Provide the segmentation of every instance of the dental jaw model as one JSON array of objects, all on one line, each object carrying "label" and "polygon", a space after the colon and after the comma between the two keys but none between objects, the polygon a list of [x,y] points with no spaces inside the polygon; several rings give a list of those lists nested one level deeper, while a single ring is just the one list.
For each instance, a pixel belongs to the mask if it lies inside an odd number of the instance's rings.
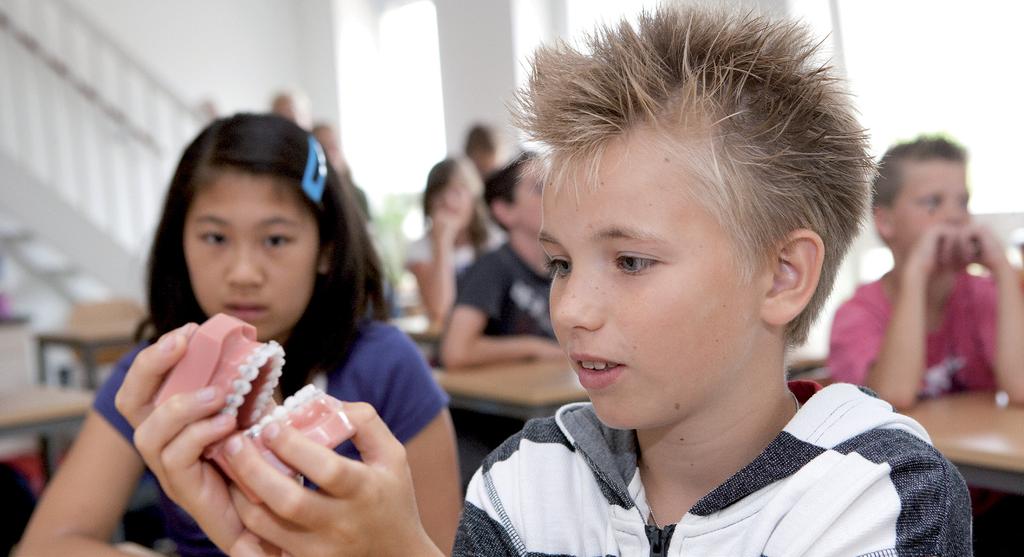
[{"label": "dental jaw model", "polygon": [[[278,459],[261,441],[260,435],[266,426],[275,422],[295,428],[311,440],[331,449],[349,437],[353,429],[342,408],[341,402],[311,385],[305,386],[278,406],[273,399],[285,361],[283,348],[273,340],[263,344],[257,341],[256,328],[226,314],[217,314],[201,325],[192,335],[185,354],[169,374],[156,398],[157,406],[177,393],[196,391],[208,385],[220,385],[229,391],[222,413],[236,415],[238,429],[251,439],[266,460],[287,475],[295,475],[294,471]],[[214,462],[255,503],[259,499],[241,483],[227,461],[223,447],[225,440],[208,446],[203,455]]]}]

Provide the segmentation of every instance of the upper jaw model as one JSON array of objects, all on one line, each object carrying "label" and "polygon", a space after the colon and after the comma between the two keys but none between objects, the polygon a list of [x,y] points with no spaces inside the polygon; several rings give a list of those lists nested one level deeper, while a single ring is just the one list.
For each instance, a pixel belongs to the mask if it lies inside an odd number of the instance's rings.
[{"label": "upper jaw model", "polygon": [[[218,314],[205,321],[191,336],[185,354],[169,373],[156,397],[156,405],[160,404],[175,394],[195,391],[209,385],[220,386],[229,393],[220,412],[237,415],[237,428],[252,440],[266,460],[285,473],[294,474],[293,470],[283,463],[263,444],[259,434],[272,422],[294,427],[308,438],[326,447],[333,448],[352,435],[353,429],[343,409],[343,403],[312,385],[307,385],[278,405],[273,399],[285,362],[283,348],[273,340],[263,343],[257,341],[256,328],[227,314]],[[258,502],[257,496],[240,483],[224,455],[223,440],[208,446],[203,456],[214,461],[229,478],[254,502]]]}]

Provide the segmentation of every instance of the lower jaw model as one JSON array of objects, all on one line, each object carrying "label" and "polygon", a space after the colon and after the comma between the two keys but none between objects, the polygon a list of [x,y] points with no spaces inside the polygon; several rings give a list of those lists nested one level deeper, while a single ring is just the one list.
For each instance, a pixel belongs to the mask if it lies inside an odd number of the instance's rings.
[{"label": "lower jaw model", "polygon": [[[264,428],[273,422],[293,427],[311,440],[329,448],[334,448],[350,436],[353,428],[344,412],[342,402],[312,385],[307,385],[285,400],[282,405],[276,405],[273,398],[285,362],[283,348],[273,340],[263,344],[256,340],[256,328],[226,314],[217,314],[201,325],[191,337],[184,356],[168,375],[156,398],[157,406],[175,394],[194,391],[209,385],[217,385],[229,391],[222,413],[236,415],[238,429],[251,439],[265,459],[285,474],[295,475],[295,471],[283,463],[262,443],[261,434]],[[228,478],[236,484],[251,501],[258,504],[259,498],[241,483],[225,457],[223,445],[227,441],[220,441],[207,447],[203,456],[215,462]]]}]

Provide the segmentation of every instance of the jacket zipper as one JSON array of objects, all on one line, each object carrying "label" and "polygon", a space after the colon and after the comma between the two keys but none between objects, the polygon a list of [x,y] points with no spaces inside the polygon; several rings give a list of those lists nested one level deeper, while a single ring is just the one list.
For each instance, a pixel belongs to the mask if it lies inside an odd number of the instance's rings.
[{"label": "jacket zipper", "polygon": [[651,548],[650,553],[650,557],[667,557],[670,541],[676,525],[671,523],[662,529],[660,529],[653,525],[645,525],[645,531]]}]

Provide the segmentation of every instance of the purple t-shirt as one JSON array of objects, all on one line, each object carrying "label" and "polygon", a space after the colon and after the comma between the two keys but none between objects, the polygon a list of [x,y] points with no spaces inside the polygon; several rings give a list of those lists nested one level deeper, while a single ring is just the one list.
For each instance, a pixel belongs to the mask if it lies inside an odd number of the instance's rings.
[{"label": "purple t-shirt", "polygon": [[[414,343],[403,333],[391,326],[380,322],[367,322],[361,329],[351,348],[348,360],[327,376],[327,393],[341,400],[366,402],[372,405],[400,442],[405,443],[412,439],[446,407],[448,398],[433,379],[429,367]],[[160,503],[165,515],[168,536],[178,545],[178,553],[184,557],[222,555],[187,513],[175,504],[160,490]],[[111,375],[97,393],[93,407],[131,443],[134,430],[114,406],[114,399],[134,358],[144,346],[139,346],[117,363]],[[346,442],[335,451],[351,458],[359,458],[352,442]]]},{"label": "purple t-shirt", "polygon": [[[954,286],[947,303],[942,323],[937,330],[928,332],[926,342],[926,369],[919,392],[920,397],[934,397],[953,392],[992,389],[996,387],[993,371],[995,344],[997,291],[993,280],[961,273],[956,277]],[[852,298],[840,307],[833,321],[827,367],[836,381],[863,384],[870,368],[880,352],[891,317],[891,305],[880,280],[859,287]]]}]

